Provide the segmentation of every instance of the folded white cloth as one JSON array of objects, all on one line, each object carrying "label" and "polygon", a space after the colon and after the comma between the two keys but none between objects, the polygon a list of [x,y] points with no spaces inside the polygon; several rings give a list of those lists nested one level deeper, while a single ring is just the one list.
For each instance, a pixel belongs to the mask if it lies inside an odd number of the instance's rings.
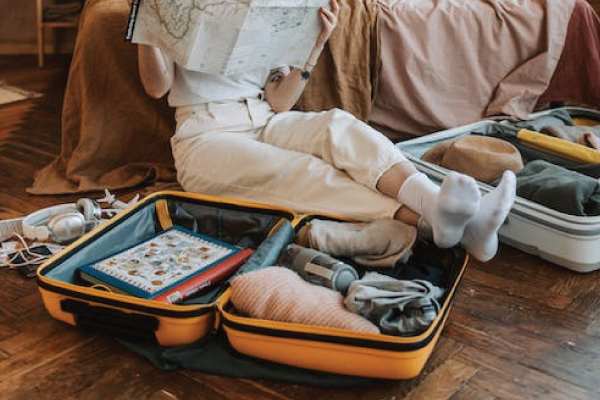
[{"label": "folded white cloth", "polygon": [[413,335],[427,329],[439,312],[440,306],[438,300],[444,295],[444,289],[440,288],[425,280],[400,280],[374,272],[368,272],[359,280],[353,282],[350,286],[344,303],[349,310],[363,316],[378,325],[383,333],[398,335]]},{"label": "folded white cloth", "polygon": [[315,219],[309,222],[301,231],[298,237],[306,237],[304,245],[324,252],[336,257],[346,257],[357,263],[367,267],[394,267],[397,262],[406,262],[412,254],[412,249],[417,237],[417,228],[396,220],[377,220],[370,222],[345,222]]}]

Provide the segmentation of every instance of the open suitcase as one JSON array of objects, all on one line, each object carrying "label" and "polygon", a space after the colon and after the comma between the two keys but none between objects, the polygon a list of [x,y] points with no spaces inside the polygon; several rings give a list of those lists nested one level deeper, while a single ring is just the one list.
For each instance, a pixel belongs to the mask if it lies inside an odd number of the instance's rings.
[{"label": "open suitcase", "polygon": [[166,191],[153,194],[76,241],[42,265],[37,276],[40,291],[45,307],[54,318],[69,324],[92,329],[128,341],[138,347],[177,349],[181,352],[204,345],[215,337],[228,342],[233,349],[251,359],[268,360],[277,364],[344,376],[395,379],[413,378],[420,373],[436,345],[448,316],[469,257],[461,248],[439,249],[428,243],[421,242],[422,249],[413,251],[413,258],[421,251],[429,254],[438,252],[447,265],[445,292],[437,317],[427,330],[415,336],[404,337],[255,319],[236,313],[230,302],[231,289],[228,281],[221,282],[202,294],[178,304],[162,303],[80,285],[74,272],[79,266],[129,247],[175,225],[230,243],[254,249],[254,253],[237,273],[246,272],[275,264],[283,248],[294,240],[297,229],[313,218],[333,218],[324,216],[308,215],[300,217],[291,211],[267,205],[241,202],[234,200],[181,192]]},{"label": "open suitcase", "polygon": [[[568,214],[518,196],[508,218],[499,232],[500,240],[509,245],[569,269],[579,272],[589,272],[600,268],[600,216],[593,215],[585,216]],[[446,130],[398,143],[397,145],[418,168],[439,183],[449,171],[447,168],[422,160],[421,157],[436,144],[468,135],[476,135],[493,136],[505,131],[510,132],[521,129],[538,130],[546,123],[560,124],[563,119],[576,126],[600,124],[600,112],[580,107],[562,107],[533,114],[530,120],[517,122],[508,120],[495,121],[487,120]],[[486,183],[478,182],[481,191],[487,193],[492,187]],[[513,136],[508,132],[506,138]],[[515,143],[519,141],[510,139]]]}]

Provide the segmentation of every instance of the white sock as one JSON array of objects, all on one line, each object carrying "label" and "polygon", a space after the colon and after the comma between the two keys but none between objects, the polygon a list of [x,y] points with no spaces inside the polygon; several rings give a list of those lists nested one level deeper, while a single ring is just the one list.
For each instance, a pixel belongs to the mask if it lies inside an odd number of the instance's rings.
[{"label": "white sock", "polygon": [[440,188],[424,174],[419,172],[408,177],[400,189],[398,196],[399,201],[420,215],[423,220],[419,222],[419,227],[423,232],[430,228],[435,244],[440,247],[447,248],[458,244],[463,235],[465,227],[478,210],[481,197],[476,181],[468,176],[451,171],[445,178]]},{"label": "white sock", "polygon": [[515,174],[511,171],[505,171],[499,185],[493,190],[482,197],[480,209],[471,221],[466,226],[461,243],[466,250],[476,259],[482,262],[488,261],[495,256],[498,248],[498,231],[508,215],[516,197],[516,179]]}]

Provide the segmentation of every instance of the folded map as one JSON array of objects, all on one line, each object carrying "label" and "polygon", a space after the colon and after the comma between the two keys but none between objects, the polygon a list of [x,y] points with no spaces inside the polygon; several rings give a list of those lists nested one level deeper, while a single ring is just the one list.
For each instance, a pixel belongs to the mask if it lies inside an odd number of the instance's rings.
[{"label": "folded map", "polygon": [[258,68],[286,66],[302,67],[306,63],[320,31],[321,25],[318,9],[322,6],[329,7],[329,0],[133,0],[125,39],[134,43],[151,45],[157,47],[178,64],[188,69],[220,75],[230,75]]}]

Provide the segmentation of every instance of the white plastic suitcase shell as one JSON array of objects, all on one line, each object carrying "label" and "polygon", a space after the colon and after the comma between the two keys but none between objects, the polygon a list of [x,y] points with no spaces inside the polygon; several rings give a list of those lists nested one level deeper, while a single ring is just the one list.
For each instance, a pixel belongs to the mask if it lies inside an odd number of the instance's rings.
[{"label": "white plastic suitcase shell", "polygon": [[[533,254],[558,265],[579,272],[590,272],[600,268],[600,216],[575,216],[556,211],[518,196],[509,215],[499,232],[500,241],[528,253]],[[410,160],[414,162],[418,169],[428,175],[437,182],[441,182],[450,170],[421,160],[420,157],[429,149],[439,142],[467,135],[471,132],[485,133],[495,124],[504,124],[510,122],[481,121],[471,124],[446,130],[398,143],[396,146],[402,150]],[[600,122],[600,112],[579,107],[564,107],[572,117],[589,118]],[[490,191],[493,186],[478,182],[483,193]],[[533,114],[532,119],[551,112],[550,110]]]}]

